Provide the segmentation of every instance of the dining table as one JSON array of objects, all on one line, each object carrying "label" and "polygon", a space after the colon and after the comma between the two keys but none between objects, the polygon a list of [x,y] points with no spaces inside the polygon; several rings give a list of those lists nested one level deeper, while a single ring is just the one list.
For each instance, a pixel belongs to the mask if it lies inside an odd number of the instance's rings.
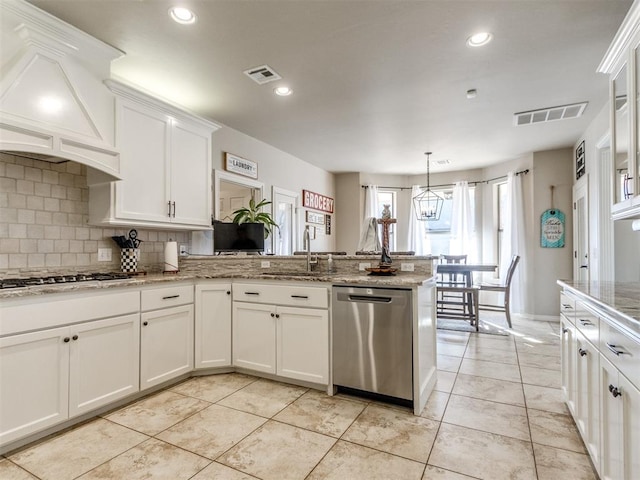
[{"label": "dining table", "polygon": [[473,280],[472,276],[473,272],[495,272],[498,266],[497,264],[484,263],[480,264],[466,264],[444,263],[442,264],[437,264],[436,269],[436,274],[459,274],[464,276],[468,287],[472,286]]}]

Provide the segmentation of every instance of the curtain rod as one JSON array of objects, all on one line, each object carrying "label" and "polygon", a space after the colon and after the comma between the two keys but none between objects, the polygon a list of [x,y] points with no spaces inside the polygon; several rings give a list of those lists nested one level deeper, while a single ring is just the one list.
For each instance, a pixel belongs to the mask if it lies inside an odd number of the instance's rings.
[{"label": "curtain rod", "polygon": [[[474,186],[478,184],[488,184],[488,183],[507,178],[507,175],[501,176],[481,181],[476,181],[468,182],[469,184]],[[384,189],[407,190],[411,190],[413,187],[404,187],[382,186],[378,186],[378,188]],[[436,188],[454,186],[454,182],[449,184],[431,185],[431,188]],[[515,175],[525,175],[529,173],[529,168],[521,171],[516,172]],[[362,188],[367,189],[369,185],[361,185]],[[420,188],[427,188],[424,186],[420,186]]]}]

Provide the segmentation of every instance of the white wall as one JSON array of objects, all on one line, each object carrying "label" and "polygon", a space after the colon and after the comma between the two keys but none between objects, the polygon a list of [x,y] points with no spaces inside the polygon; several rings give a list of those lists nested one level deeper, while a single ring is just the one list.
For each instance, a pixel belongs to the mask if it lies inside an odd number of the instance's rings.
[{"label": "white wall", "polygon": [[[299,193],[302,202],[302,190],[306,189],[335,199],[334,175],[252,137],[229,127],[224,126],[213,134],[212,151],[214,169],[224,170],[224,153],[228,152],[258,163],[258,181],[264,183],[263,196],[271,201],[273,186]],[[317,238],[311,241],[311,250],[322,251],[334,251],[337,227],[333,221],[331,235],[326,235],[319,228]],[[300,230],[298,238],[302,238],[301,232],[304,225],[304,209],[300,208],[298,213]],[[297,249],[302,249],[300,244]]]}]

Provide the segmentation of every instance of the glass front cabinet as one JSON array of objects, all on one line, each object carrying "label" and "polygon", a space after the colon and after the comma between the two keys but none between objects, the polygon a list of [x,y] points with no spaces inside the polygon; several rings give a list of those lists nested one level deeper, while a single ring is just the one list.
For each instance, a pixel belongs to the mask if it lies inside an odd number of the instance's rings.
[{"label": "glass front cabinet", "polygon": [[640,218],[640,63],[640,5],[634,3],[619,29],[597,71],[610,75],[610,102],[612,170],[612,216],[614,220],[628,218]]}]

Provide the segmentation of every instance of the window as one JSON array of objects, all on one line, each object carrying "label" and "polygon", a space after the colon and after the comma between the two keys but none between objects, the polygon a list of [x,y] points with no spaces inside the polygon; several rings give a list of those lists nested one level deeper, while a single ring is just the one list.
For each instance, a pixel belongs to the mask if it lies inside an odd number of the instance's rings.
[{"label": "window", "polygon": [[[376,217],[379,217],[385,205],[390,205],[391,217],[393,218],[397,218],[397,213],[396,209],[397,205],[396,198],[396,192],[392,191],[382,190],[378,189]],[[396,224],[391,224],[389,231],[389,251],[396,251]]]},{"label": "window", "polygon": [[497,273],[501,270],[499,264],[501,259],[504,242],[503,235],[505,227],[507,208],[507,182],[496,184],[495,188],[496,210],[497,217],[495,222],[496,228],[496,236],[495,240],[496,248],[495,252],[496,254],[496,262],[498,265]]}]

